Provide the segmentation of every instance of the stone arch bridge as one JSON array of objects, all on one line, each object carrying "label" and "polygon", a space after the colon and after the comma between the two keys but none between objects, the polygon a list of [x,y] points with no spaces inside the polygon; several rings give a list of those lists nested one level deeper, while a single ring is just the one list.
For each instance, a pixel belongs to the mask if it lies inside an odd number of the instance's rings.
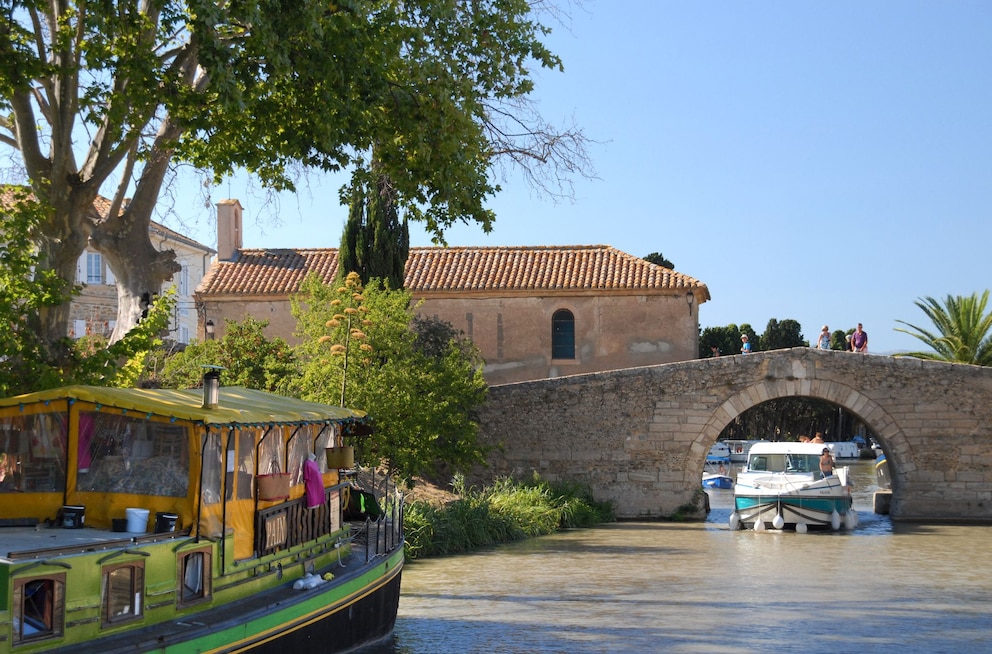
[{"label": "stone arch bridge", "polygon": [[794,348],[502,385],[490,388],[490,400],[481,417],[481,436],[488,444],[499,445],[490,456],[489,475],[528,476],[537,471],[544,479],[576,481],[590,486],[596,499],[615,502],[618,518],[631,519],[667,518],[694,503],[700,516],[699,489],[705,455],[724,427],[749,408],[776,398],[803,396],[829,401],[857,415],[877,433],[889,461],[893,490],[890,513],[895,519],[992,521],[992,368],[805,348]]}]

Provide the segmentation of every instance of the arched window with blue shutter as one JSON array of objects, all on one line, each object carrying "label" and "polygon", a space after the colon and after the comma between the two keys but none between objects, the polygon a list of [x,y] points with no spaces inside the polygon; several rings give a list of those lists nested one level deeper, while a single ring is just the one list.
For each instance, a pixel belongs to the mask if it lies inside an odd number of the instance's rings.
[{"label": "arched window with blue shutter", "polygon": [[552,359],[575,359],[575,326],[573,314],[569,311],[564,309],[559,309],[553,314],[552,321]]}]

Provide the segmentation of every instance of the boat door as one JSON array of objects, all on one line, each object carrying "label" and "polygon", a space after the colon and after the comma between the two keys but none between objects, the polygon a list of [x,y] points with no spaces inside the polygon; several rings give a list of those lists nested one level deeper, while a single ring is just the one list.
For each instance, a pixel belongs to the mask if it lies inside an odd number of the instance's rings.
[{"label": "boat door", "polygon": [[254,556],[255,528],[256,438],[260,429],[251,427],[239,427],[231,430],[228,436],[226,456],[225,499],[224,520],[226,531],[233,531],[234,543],[234,556],[237,561]]}]

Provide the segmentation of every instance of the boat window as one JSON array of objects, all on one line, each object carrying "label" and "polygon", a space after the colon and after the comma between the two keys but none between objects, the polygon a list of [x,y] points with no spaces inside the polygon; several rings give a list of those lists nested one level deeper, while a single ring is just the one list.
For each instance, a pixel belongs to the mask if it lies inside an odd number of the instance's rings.
[{"label": "boat window", "polygon": [[[326,449],[337,445],[337,437],[338,429],[337,425],[328,425],[323,428],[316,440],[314,447],[314,451],[318,458],[317,462],[322,473],[330,471],[327,465]],[[320,425],[313,425],[314,429],[321,429]]]},{"label": "boat window", "polygon": [[[303,464],[310,453],[310,444],[312,440],[309,430],[305,427],[300,427],[289,440],[289,445],[288,470],[291,474],[291,485],[295,485],[303,483]],[[324,453],[318,451],[317,456],[322,457]]]},{"label": "boat window", "polygon": [[47,577],[15,580],[13,584],[12,620],[14,645],[31,640],[62,636],[64,621],[64,600],[65,574],[60,574]]},{"label": "boat window", "polygon": [[136,561],[117,565],[105,567],[103,575],[104,623],[109,625],[132,620],[142,617],[143,611],[142,598],[144,594],[144,561]]},{"label": "boat window", "polygon": [[182,607],[209,599],[211,595],[210,577],[211,557],[209,549],[190,551],[179,554],[178,568],[182,586],[178,598],[178,606]]},{"label": "boat window", "polygon": [[795,454],[787,456],[787,471],[801,473],[818,471],[819,467],[818,465],[819,461],[817,455]]},{"label": "boat window", "polygon": [[256,461],[255,456],[255,438],[256,428],[241,428],[234,431],[232,436],[228,440],[228,480],[226,498],[229,500],[233,499],[246,500],[254,499],[254,482]]},{"label": "boat window", "polygon": [[285,467],[286,463],[285,456],[285,441],[284,441],[281,427],[274,427],[265,435],[259,445],[258,468],[258,474],[273,474],[286,472]]},{"label": "boat window", "polygon": [[206,437],[204,444],[202,467],[202,480],[201,491],[203,504],[217,504],[221,498],[222,456],[221,453],[220,434],[212,430]]},{"label": "boat window", "polygon": [[768,453],[769,454],[755,455],[750,457],[749,469],[753,470],[773,472],[783,472],[788,470],[788,455]]},{"label": "boat window", "polygon": [[65,486],[66,434],[67,427],[66,414],[59,412],[23,414],[0,418],[0,492],[62,492]]},{"label": "boat window", "polygon": [[143,415],[137,416],[119,414],[104,410],[81,412],[77,475],[77,490],[82,491],[129,493],[143,495],[182,497],[187,496],[189,473],[189,453],[186,427],[180,424],[150,419]]}]

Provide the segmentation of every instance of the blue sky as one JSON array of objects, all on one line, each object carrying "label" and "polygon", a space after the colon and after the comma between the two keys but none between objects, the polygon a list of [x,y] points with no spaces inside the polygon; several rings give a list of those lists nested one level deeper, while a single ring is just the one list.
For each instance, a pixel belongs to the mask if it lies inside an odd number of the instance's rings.
[{"label": "blue sky", "polygon": [[[659,250],[682,272],[707,284],[713,299],[700,307],[701,327],[749,323],[760,334],[770,318],[798,320],[807,339],[813,339],[824,322],[834,331],[863,323],[874,353],[918,348],[916,339],[893,331],[899,320],[930,327],[915,301],[926,296],[966,295],[992,287],[990,270],[992,171],[992,5],[985,1],[675,2],[643,0],[599,0],[573,9],[569,27],[556,27],[547,44],[564,59],[565,73],[539,73],[535,97],[544,116],[554,123],[577,123],[595,143],[589,148],[597,179],[575,181],[575,201],[555,204],[512,175],[500,182],[505,190],[490,203],[497,215],[494,231],[486,236],[477,226],[458,226],[446,234],[450,245],[552,245],[607,244],[639,257]],[[295,196],[283,195],[276,206],[263,204],[258,192],[236,179],[212,191],[214,200],[236,196],[246,209],[245,247],[337,247],[347,211],[337,203],[338,178],[313,179]],[[213,221],[203,214],[192,237],[215,245]],[[430,245],[429,237],[414,224],[412,245]],[[179,196],[196,206],[200,191]]]}]

